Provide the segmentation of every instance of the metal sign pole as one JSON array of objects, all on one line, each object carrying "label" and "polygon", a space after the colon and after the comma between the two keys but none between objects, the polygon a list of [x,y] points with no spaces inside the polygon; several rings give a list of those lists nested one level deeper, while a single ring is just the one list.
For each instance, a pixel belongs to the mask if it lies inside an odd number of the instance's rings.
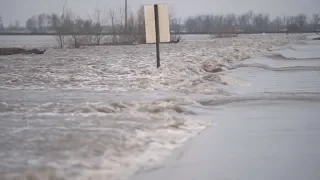
[{"label": "metal sign pole", "polygon": [[160,41],[160,37],[159,22],[159,16],[158,5],[156,4],[155,3],[154,8],[155,21],[155,25],[156,41],[156,47],[157,63],[157,68],[161,67],[160,66],[160,47],[159,45]]}]

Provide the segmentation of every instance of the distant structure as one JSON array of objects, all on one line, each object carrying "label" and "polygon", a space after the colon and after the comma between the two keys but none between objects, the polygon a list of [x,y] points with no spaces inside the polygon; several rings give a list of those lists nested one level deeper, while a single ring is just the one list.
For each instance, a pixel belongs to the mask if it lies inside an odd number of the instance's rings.
[{"label": "distant structure", "polygon": [[214,37],[219,38],[230,37],[234,37],[238,36],[239,33],[244,31],[236,27],[229,27],[227,28],[223,28],[218,31],[216,36]]},{"label": "distant structure", "polygon": [[297,33],[301,32],[301,27],[297,24],[289,24],[287,27],[287,33]]}]

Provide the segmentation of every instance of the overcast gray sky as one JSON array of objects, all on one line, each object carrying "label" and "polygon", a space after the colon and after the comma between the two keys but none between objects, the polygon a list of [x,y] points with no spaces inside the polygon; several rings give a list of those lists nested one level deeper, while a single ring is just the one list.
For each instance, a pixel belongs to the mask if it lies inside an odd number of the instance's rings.
[{"label": "overcast gray sky", "polygon": [[[174,15],[181,17],[203,13],[210,13],[223,14],[232,12],[237,14],[251,10],[257,12],[268,13],[273,16],[280,15],[292,15],[300,13],[304,13],[310,16],[314,13],[320,13],[320,0],[128,0],[129,6],[133,9],[137,9],[141,4],[162,3],[169,3],[170,8],[174,10]],[[19,20],[23,26],[26,20],[32,15],[44,12],[49,13],[54,12],[58,13],[62,11],[62,7],[65,1],[66,0],[0,0],[0,17],[1,15],[6,26],[11,22]],[[83,17],[87,16],[88,13],[92,12],[95,8],[106,9],[109,7],[118,9],[124,4],[124,0],[68,0],[67,6],[72,9],[73,12]]]}]

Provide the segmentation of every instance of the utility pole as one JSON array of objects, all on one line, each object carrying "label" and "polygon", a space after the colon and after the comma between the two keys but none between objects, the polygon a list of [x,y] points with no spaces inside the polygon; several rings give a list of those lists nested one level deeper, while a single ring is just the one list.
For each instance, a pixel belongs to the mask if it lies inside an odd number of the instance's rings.
[{"label": "utility pole", "polygon": [[128,15],[128,7],[127,0],[125,0],[125,33],[129,33],[127,32],[128,28],[127,30]]}]

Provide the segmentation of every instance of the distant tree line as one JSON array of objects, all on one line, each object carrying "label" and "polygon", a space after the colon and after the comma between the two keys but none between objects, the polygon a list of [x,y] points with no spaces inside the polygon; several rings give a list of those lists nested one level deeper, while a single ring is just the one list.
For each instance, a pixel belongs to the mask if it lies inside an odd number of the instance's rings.
[{"label": "distant tree line", "polygon": [[[84,44],[93,44],[100,45],[103,39],[109,38],[112,43],[127,42],[137,42],[141,43],[145,42],[145,24],[143,7],[139,8],[136,12],[129,11],[128,16],[127,26],[125,26],[125,18],[123,9],[118,10],[110,9],[104,11],[97,9],[85,18],[82,18],[76,15],[69,9],[64,6],[62,14],[50,13],[52,14],[42,13],[31,17],[26,21],[25,26],[21,26],[20,22],[16,21],[5,28],[1,16],[0,19],[0,32],[9,32],[22,31],[32,33],[53,33],[61,49],[67,44],[75,47],[79,47]],[[320,29],[320,13],[315,14],[311,17],[308,17],[304,14],[299,14],[295,16],[286,16],[271,18],[268,14],[256,13],[249,11],[240,15],[232,14],[220,15],[206,14],[191,16],[183,20],[180,18],[173,17],[172,12],[170,14],[170,27],[172,32],[179,33],[221,33],[239,30],[247,33],[270,32],[275,32],[286,31],[286,29],[290,32],[312,32]],[[111,36],[103,36],[107,33],[113,34]],[[118,34],[126,34],[121,36]]]},{"label": "distant tree line", "polygon": [[[188,17],[183,22],[181,18],[170,17],[171,30],[175,32],[196,33],[211,33],[227,31],[232,28],[236,28],[245,32],[279,32],[286,28],[293,31],[315,31],[320,28],[320,13],[315,13],[312,17],[308,17],[304,14],[299,14],[295,16],[278,16],[274,18],[270,18],[270,15],[261,13],[255,13],[252,11],[248,11],[248,12],[238,15],[232,13],[224,15],[204,14]],[[63,15],[59,15],[54,13],[50,14],[41,13],[41,14],[30,17],[26,22],[25,28],[30,32],[35,33],[55,32],[60,33],[76,33],[101,34],[102,32],[117,33],[125,31],[124,26],[124,12],[122,8],[118,12],[112,9],[105,11],[96,10],[91,18],[88,14],[88,18],[84,19],[74,15],[71,11],[64,8]],[[141,8],[135,13],[131,12],[129,13],[127,34],[128,32],[135,33],[144,31],[144,19],[143,8]],[[1,16],[0,18],[0,31],[11,31],[23,29],[19,21],[9,25],[9,27],[5,28],[4,27]]]},{"label": "distant tree line", "polygon": [[302,31],[314,31],[319,28],[320,17],[320,13],[316,14],[309,18],[304,14],[299,14],[295,16],[284,16],[282,17],[278,16],[272,19],[270,18],[269,14],[255,13],[253,11],[249,11],[240,15],[230,14],[222,15],[206,14],[188,17],[184,22],[184,27],[186,32],[194,33],[199,32],[204,32],[208,33],[219,32],[227,31],[229,29],[236,28],[241,30],[245,32],[279,32],[284,29],[286,29],[297,32]]}]

